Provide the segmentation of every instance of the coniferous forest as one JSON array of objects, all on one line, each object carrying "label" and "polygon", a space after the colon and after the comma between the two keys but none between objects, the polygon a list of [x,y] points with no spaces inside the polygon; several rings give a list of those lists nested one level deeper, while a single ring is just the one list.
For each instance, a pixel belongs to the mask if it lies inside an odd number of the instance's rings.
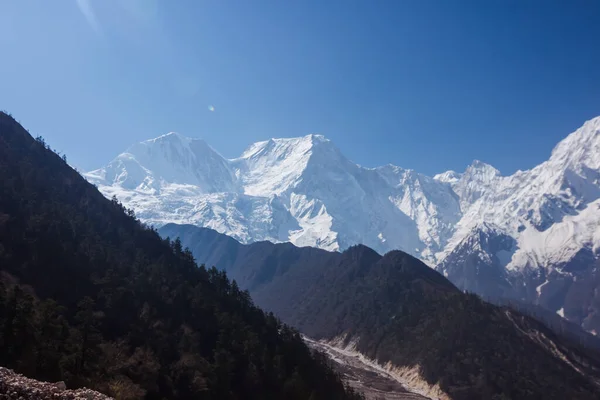
[{"label": "coniferous forest", "polygon": [[353,246],[341,253],[294,246],[288,243],[275,244],[264,242],[243,245],[229,237],[205,228],[169,224],[160,229],[162,234],[180,238],[184,244],[190,247],[198,259],[220,266],[249,290],[258,305],[273,312],[311,338],[331,340],[343,338],[346,345],[353,343],[355,350],[383,364],[390,362],[397,367],[416,368],[427,383],[439,386],[450,398],[458,400],[483,399],[597,399],[600,392],[600,354],[595,346],[587,346],[574,335],[564,335],[543,323],[509,307],[499,307],[486,302],[476,295],[462,292],[443,276],[417,259],[398,250],[382,256],[364,245]]},{"label": "coniferous forest", "polygon": [[357,399],[361,397],[345,387],[329,366],[325,356],[311,353],[297,332],[255,306],[247,291],[242,290],[221,271],[197,266],[191,253],[178,242],[161,239],[155,230],[144,226],[116,200],[108,201],[39,138],[34,139],[9,114],[0,114],[0,364],[32,378],[53,381],[64,380],[68,387],[89,387],[121,399],[195,398],[200,399]]}]

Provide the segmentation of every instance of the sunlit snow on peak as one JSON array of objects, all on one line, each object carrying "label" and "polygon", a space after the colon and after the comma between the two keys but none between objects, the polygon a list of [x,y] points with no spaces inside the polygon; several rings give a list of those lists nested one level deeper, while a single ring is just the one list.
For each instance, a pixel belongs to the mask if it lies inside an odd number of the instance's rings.
[{"label": "sunlit snow on peak", "polygon": [[[107,197],[115,194],[144,220],[157,225],[175,221],[211,227],[245,242],[259,240],[285,241],[335,250],[362,243],[382,253],[399,248],[419,257],[431,265],[441,262],[458,245],[478,232],[488,232],[487,226],[517,241],[521,250],[502,255],[508,268],[516,268],[570,256],[584,243],[600,241],[594,215],[600,194],[600,117],[587,122],[557,145],[549,160],[532,169],[505,176],[489,164],[476,160],[462,173],[450,170],[432,177],[390,164],[375,168],[364,168],[349,160],[324,135],[314,134],[290,138],[275,138],[255,143],[248,147],[239,158],[226,159],[203,141],[171,133],[134,145],[104,168],[85,174]],[[578,230],[573,243],[560,242],[561,234]],[[556,251],[535,243],[552,243]],[[526,246],[521,237],[532,245]]]}]

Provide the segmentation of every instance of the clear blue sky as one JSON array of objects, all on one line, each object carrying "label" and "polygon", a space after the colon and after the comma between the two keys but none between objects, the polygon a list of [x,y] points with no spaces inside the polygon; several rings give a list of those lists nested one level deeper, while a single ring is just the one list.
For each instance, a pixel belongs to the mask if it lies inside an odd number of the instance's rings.
[{"label": "clear blue sky", "polygon": [[35,135],[42,134],[53,147],[67,154],[70,162],[86,171],[103,165],[132,143],[171,131],[203,138],[226,157],[236,157],[250,143],[272,137],[288,137],[320,132],[333,140],[349,158],[365,166],[378,166],[389,162],[429,174],[451,169],[462,171],[474,158],[490,163],[506,174],[531,167],[547,158],[554,144],[588,119],[600,114],[600,1],[590,0],[486,0],[460,1],[396,0],[380,1],[254,0],[250,1],[206,0],[78,0],[2,0],[0,11],[0,108],[9,111]]}]

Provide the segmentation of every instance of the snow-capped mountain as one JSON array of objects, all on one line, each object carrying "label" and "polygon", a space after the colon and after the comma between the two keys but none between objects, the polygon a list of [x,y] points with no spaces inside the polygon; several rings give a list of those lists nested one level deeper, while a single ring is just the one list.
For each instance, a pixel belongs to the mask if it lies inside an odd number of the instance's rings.
[{"label": "snow-capped mountain", "polygon": [[[172,133],[134,145],[103,168],[84,174],[108,197],[115,195],[126,207],[133,208],[141,220],[159,226],[171,222],[209,227],[247,243],[260,240],[289,241],[300,246],[313,246],[331,250],[341,250],[360,242],[382,253],[395,249],[404,250],[435,266],[461,287],[491,296],[508,293],[543,304],[544,294],[553,284],[545,282],[552,276],[574,280],[578,269],[593,269],[600,250],[600,123],[599,117],[587,122],[557,145],[548,160],[532,169],[505,176],[488,164],[476,160],[462,173],[448,171],[432,177],[391,165],[371,169],[362,167],[349,160],[325,137],[317,135],[286,139],[273,139],[251,145],[238,159],[225,159],[203,141]],[[567,292],[558,290],[546,306],[560,312],[566,300],[555,300]],[[573,259],[584,266],[573,267]]]},{"label": "snow-capped mountain", "polygon": [[[298,245],[314,246],[332,250],[342,249],[359,242],[365,242],[383,252],[396,248],[407,248],[416,254],[429,247],[423,242],[430,239],[426,231],[421,235],[418,224],[401,210],[394,202],[400,202],[405,189],[401,184],[405,174],[396,169],[388,174],[383,170],[363,168],[347,160],[330,141],[319,135],[288,139],[273,139],[251,145],[238,159],[226,160],[200,140],[185,138],[172,133],[133,146],[105,167],[86,174],[87,179],[96,184],[107,197],[115,195],[128,207],[133,208],[140,219],[157,226],[170,222],[189,223],[212,228],[244,242],[267,240],[276,242],[290,241]],[[450,188],[443,187],[442,191],[451,196]],[[430,178],[422,177],[435,185],[440,186]],[[437,206],[431,201],[434,211]]]}]

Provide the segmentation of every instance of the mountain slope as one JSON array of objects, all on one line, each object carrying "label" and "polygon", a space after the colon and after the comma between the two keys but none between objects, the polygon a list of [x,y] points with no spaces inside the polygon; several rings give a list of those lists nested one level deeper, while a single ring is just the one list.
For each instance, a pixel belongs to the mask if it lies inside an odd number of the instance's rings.
[{"label": "mountain slope", "polygon": [[[318,280],[316,286],[303,296],[304,301],[299,305],[306,312],[286,314],[283,310],[275,309],[283,318],[311,336],[343,343],[383,365],[389,362],[397,368],[418,369],[423,379],[433,386],[437,385],[452,398],[492,398],[502,396],[510,398],[594,398],[599,388],[584,377],[579,371],[587,371],[588,376],[598,376],[598,358],[593,361],[595,368],[586,369],[588,360],[578,363],[585,353],[570,348],[545,327],[508,309],[499,308],[483,302],[477,297],[460,293],[446,280],[413,258],[401,252],[392,252],[376,260],[369,260],[372,255],[359,248],[347,250],[354,263],[343,260],[340,265]],[[573,366],[558,360],[554,351],[555,347]],[[562,380],[565,386],[555,384],[556,379]]]},{"label": "mountain slope", "polygon": [[[341,253],[309,248],[295,248],[289,244],[254,243],[247,246],[209,229],[170,224],[160,229],[162,235],[181,238],[183,245],[189,245],[199,262],[214,262],[251,291],[251,295],[260,306],[270,310],[311,337],[350,351],[355,351],[387,368],[390,372],[425,382],[430,394],[458,399],[483,398],[568,398],[594,399],[600,388],[600,355],[590,348],[584,350],[570,340],[558,336],[544,325],[509,308],[493,306],[472,295],[462,293],[444,277],[406,253],[395,251],[382,256],[365,246],[355,246]],[[258,251],[263,257],[254,257]]]},{"label": "mountain slope", "polygon": [[508,277],[506,266],[515,250],[516,242],[512,237],[501,232],[496,228],[487,224],[482,224],[470,232],[436,268],[441,273],[460,288],[473,292],[483,294],[491,298],[514,298],[516,295]]},{"label": "mountain slope", "polygon": [[117,202],[107,200],[40,140],[34,140],[10,115],[0,114],[0,364],[37,379],[64,380],[69,387],[87,386],[121,399],[160,398],[239,399],[353,399],[358,397],[346,389],[321,356],[313,356],[297,333],[254,306],[247,292],[242,291],[221,272],[197,267],[191,254],[177,242],[165,241],[154,231],[145,227]]}]

